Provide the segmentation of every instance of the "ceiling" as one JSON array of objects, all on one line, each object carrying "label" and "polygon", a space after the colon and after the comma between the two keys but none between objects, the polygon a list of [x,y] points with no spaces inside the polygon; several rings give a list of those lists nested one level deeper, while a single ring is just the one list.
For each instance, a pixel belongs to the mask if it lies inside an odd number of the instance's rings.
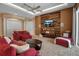
[{"label": "ceiling", "polygon": [[64,3],[66,4],[62,3],[0,3],[0,12],[5,12],[9,13],[20,16],[29,18],[30,19],[31,19],[35,16],[47,13],[53,12],[58,10],[62,10],[62,9],[71,7],[75,4],[73,3]]},{"label": "ceiling", "polygon": [[[14,4],[19,6],[32,12],[35,13],[40,11],[40,12],[45,9],[53,7],[61,4],[62,3],[14,3]],[[40,6],[37,8],[35,7]],[[31,7],[31,8],[30,9],[30,7]]]}]

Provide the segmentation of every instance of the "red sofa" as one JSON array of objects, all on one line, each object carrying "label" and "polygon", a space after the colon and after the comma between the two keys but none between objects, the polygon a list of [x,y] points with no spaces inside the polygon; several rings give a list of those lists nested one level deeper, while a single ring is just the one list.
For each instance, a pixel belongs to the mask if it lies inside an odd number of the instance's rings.
[{"label": "red sofa", "polygon": [[0,56],[37,56],[38,55],[38,51],[37,51],[33,48],[31,48],[28,50],[20,54],[18,54],[16,53],[16,49],[10,46],[10,44],[8,44],[4,38],[0,37]]},{"label": "red sofa", "polygon": [[13,36],[14,41],[15,40],[19,40],[26,41],[26,39],[31,39],[32,37],[29,32],[25,31],[14,31]]}]

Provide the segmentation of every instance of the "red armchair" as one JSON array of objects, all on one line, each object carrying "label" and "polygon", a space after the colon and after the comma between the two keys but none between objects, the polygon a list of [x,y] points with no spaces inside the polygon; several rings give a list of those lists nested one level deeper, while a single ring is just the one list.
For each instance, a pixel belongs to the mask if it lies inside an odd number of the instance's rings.
[{"label": "red armchair", "polygon": [[32,37],[29,32],[25,31],[14,31],[13,36],[14,41],[15,40],[19,40],[26,41],[26,39],[31,39]]},{"label": "red armchair", "polygon": [[37,51],[33,48],[31,48],[28,50],[20,54],[18,54],[16,53],[16,49],[10,46],[11,45],[7,43],[5,39],[0,37],[0,56],[34,56],[38,55],[38,51]]}]

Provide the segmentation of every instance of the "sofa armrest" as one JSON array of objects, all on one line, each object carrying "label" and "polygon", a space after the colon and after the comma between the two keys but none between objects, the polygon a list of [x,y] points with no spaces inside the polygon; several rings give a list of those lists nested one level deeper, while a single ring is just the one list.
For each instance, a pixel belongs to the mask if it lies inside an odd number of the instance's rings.
[{"label": "sofa armrest", "polygon": [[30,48],[30,49],[18,55],[19,56],[36,56],[40,53],[38,51],[33,48]]},{"label": "sofa armrest", "polygon": [[10,46],[11,47],[7,48],[4,52],[6,57],[7,56],[16,56],[16,49],[15,48]]}]

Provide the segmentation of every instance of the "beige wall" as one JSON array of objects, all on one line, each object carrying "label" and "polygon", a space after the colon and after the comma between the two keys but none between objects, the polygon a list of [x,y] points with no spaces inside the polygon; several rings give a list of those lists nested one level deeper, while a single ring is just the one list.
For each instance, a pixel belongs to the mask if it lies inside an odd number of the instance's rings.
[{"label": "beige wall", "polygon": [[0,16],[0,36],[3,35],[3,19],[1,13]]},{"label": "beige wall", "polygon": [[70,31],[72,31],[72,26],[73,14],[73,8],[69,8],[67,9],[61,10],[60,19],[61,17],[61,23],[65,24],[64,25],[64,26],[65,27],[61,28],[61,32]]},{"label": "beige wall", "polygon": [[41,17],[40,16],[36,16],[35,19],[35,34],[38,35],[40,34],[40,30],[41,24],[40,25],[41,21]]}]

